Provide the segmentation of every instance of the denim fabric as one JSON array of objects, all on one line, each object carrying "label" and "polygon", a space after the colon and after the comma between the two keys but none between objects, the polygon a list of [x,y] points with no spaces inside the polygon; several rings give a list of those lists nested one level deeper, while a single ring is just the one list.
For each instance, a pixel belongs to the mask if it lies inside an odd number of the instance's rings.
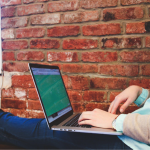
[{"label": "denim fabric", "polygon": [[121,141],[117,136],[97,134],[78,133],[59,131],[53,131],[48,128],[47,124],[45,119],[32,119],[22,118],[15,116],[10,113],[7,113],[0,110],[0,142],[3,142],[10,143],[19,147],[31,149],[31,148],[40,149],[92,149],[131,149]]}]

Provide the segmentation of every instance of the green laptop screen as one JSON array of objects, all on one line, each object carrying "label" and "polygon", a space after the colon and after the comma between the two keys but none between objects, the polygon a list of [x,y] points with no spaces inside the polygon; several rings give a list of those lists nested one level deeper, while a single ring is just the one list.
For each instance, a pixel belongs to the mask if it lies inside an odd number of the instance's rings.
[{"label": "green laptop screen", "polygon": [[70,106],[70,102],[67,95],[62,79],[60,74],[59,69],[55,69],[37,68],[32,68],[33,75],[37,86],[40,94],[43,105],[45,109],[46,115],[49,116],[69,106]]}]

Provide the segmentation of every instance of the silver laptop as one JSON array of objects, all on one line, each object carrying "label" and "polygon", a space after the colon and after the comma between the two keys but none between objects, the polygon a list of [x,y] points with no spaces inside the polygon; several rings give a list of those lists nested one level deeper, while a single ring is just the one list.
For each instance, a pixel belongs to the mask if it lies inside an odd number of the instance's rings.
[{"label": "silver laptop", "polygon": [[88,125],[84,125],[80,126],[78,123],[78,119],[81,114],[82,113],[74,113],[67,93],[64,84],[60,71],[58,67],[59,66],[42,65],[29,63],[29,66],[35,86],[42,106],[48,126],[51,130],[57,130],[64,131],[77,132],[90,133],[101,134],[118,135],[122,135],[122,133],[121,132],[117,132],[112,129],[107,129],[99,128]]}]

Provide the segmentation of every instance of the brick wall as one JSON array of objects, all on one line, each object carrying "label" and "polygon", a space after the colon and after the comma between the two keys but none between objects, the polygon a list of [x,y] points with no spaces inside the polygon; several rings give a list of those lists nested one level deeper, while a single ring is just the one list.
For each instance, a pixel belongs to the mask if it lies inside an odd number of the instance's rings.
[{"label": "brick wall", "polygon": [[[23,74],[19,75],[15,74],[11,76],[11,86],[2,90],[2,106],[3,110],[8,111],[16,115],[23,117],[33,117],[38,118],[43,117],[43,113],[41,107],[28,67],[28,62],[39,63],[51,65],[58,65],[61,70],[66,87],[72,104],[75,111],[79,111],[92,110],[97,107],[106,111],[114,97],[130,85],[138,85],[146,88],[150,88],[150,33],[150,0],[75,0],[64,0],[60,1],[40,0],[1,0],[2,12],[2,38],[3,60],[3,70],[9,72],[20,72]],[[136,105],[131,105],[126,112],[127,113],[137,109]]]}]

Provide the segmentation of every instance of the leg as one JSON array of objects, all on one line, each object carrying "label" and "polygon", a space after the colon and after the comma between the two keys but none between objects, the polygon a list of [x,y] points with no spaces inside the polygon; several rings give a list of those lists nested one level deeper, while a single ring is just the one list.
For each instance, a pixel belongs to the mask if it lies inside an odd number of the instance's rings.
[{"label": "leg", "polygon": [[46,148],[50,148],[57,149],[55,148],[64,149],[79,149],[77,148],[84,149],[90,149],[88,148],[95,149],[131,149],[127,146],[122,142],[122,140],[121,142],[117,136],[103,135],[94,134],[78,133],[55,131],[49,130],[45,119],[32,119],[22,118],[15,116],[14,116],[10,113],[5,113],[1,111],[0,112],[0,141],[7,142],[23,148],[38,148],[42,149]]}]

